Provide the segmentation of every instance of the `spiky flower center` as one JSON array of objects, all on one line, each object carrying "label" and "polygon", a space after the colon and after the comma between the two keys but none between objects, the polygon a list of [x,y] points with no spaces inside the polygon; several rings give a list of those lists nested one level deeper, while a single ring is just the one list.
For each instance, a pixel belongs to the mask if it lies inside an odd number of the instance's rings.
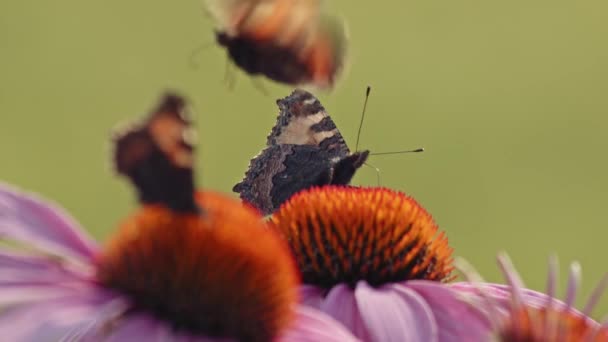
[{"label": "spiky flower center", "polygon": [[431,216],[412,198],[402,193],[384,188],[363,188],[328,186],[304,191],[294,196],[271,217],[272,224],[288,242],[299,266],[304,283],[329,288],[340,283],[346,283],[353,286],[361,279],[374,286],[413,279],[423,279],[441,281],[451,280],[452,265],[451,250],[443,233],[437,234],[438,229]]},{"label": "spiky flower center", "polygon": [[127,220],[118,234],[109,243],[98,263],[98,279],[101,284],[124,293],[132,299],[136,309],[150,313],[167,322],[175,329],[199,335],[234,338],[245,341],[269,341],[290,322],[292,306],[295,302],[297,277],[289,251],[279,237],[267,228],[257,213],[252,209],[244,207],[238,202],[218,194],[207,192],[196,196],[197,204],[204,209],[202,214],[176,212],[161,206],[147,205]]}]

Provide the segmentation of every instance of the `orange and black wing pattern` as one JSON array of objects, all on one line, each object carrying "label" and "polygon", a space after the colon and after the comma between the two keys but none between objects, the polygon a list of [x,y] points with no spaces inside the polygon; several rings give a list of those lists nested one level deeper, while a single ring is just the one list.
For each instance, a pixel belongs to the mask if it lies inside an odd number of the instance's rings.
[{"label": "orange and black wing pattern", "polygon": [[262,75],[278,82],[289,84],[309,84],[322,88],[331,87],[343,68],[346,52],[346,30],[343,22],[337,18],[321,13],[319,0],[208,0],[209,10],[219,24],[216,33],[217,42],[226,48],[230,59],[243,70],[252,75]]},{"label": "orange and black wing pattern", "polygon": [[117,172],[129,178],[138,189],[140,201],[147,204],[162,204],[178,211],[197,211],[193,196],[194,190],[193,167],[194,162],[193,151],[195,146],[194,133],[190,119],[184,114],[185,99],[173,94],[167,94],[162,97],[154,110],[142,121],[133,124],[128,128],[117,133],[114,139],[114,164]]}]

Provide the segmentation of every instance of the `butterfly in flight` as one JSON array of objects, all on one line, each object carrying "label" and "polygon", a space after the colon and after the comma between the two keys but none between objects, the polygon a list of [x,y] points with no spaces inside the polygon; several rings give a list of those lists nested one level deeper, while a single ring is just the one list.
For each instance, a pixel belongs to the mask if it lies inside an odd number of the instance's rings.
[{"label": "butterfly in flight", "polygon": [[351,152],[335,124],[319,101],[311,93],[298,89],[284,99],[276,100],[280,111],[277,121],[267,138],[267,146],[251,160],[243,180],[234,186],[233,191],[239,193],[242,199],[257,208],[265,215],[270,214],[295,193],[314,186],[330,185],[345,185],[349,183],[357,170],[364,164],[370,154],[368,150]]},{"label": "butterfly in flight", "polygon": [[229,58],[239,67],[250,75],[262,75],[277,82],[289,84],[311,84],[320,88],[331,87],[344,64],[347,41],[344,23],[337,18],[320,12],[320,0],[207,0],[209,11],[219,25],[215,33],[217,43],[226,48]]},{"label": "butterfly in flight", "polygon": [[117,172],[126,176],[132,181],[138,190],[140,202],[150,204],[163,204],[174,210],[184,212],[198,212],[198,208],[194,201],[193,152],[195,145],[195,136],[190,119],[184,113],[185,101],[182,97],[172,94],[166,94],[161,99],[158,105],[143,121],[133,124],[128,128],[117,133],[114,138],[114,166]]}]

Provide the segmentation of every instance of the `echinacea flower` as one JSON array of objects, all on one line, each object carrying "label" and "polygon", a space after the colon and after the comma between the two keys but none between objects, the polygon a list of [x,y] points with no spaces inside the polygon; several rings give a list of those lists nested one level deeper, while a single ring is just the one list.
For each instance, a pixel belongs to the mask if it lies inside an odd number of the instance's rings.
[{"label": "echinacea flower", "polygon": [[608,329],[590,317],[591,313],[608,284],[608,277],[604,277],[593,292],[587,303],[582,311],[577,310],[574,305],[581,276],[580,266],[577,262],[571,264],[568,280],[565,301],[556,298],[556,289],[558,266],[557,257],[550,258],[546,293],[526,289],[520,277],[507,254],[501,253],[498,257],[498,262],[508,285],[494,284],[484,282],[474,269],[463,260],[459,260],[460,267],[469,282],[455,283],[451,285],[456,290],[468,293],[476,293],[480,296],[477,305],[486,312],[493,325],[491,341],[518,342],[549,342],[553,341],[570,342],[586,341],[591,342],[608,341]]},{"label": "echinacea flower", "polygon": [[334,186],[327,186],[303,191],[289,199],[271,218],[272,225],[288,242],[302,274],[303,285],[301,289],[303,303],[324,311],[344,324],[358,337],[366,341],[479,341],[488,334],[489,322],[455,292],[443,283],[453,280],[452,251],[444,234],[439,232],[431,216],[412,198],[402,193],[384,188],[361,188]]},{"label": "echinacea flower", "polygon": [[323,313],[296,304],[298,276],[288,249],[280,238],[268,228],[257,211],[221,194],[208,191],[195,191],[193,187],[191,154],[192,146],[183,141],[188,124],[178,116],[183,102],[174,96],[166,98],[148,120],[118,139],[115,154],[118,172],[128,176],[137,187],[142,206],[124,222],[105,248],[101,248],[62,210],[44,201],[0,184],[0,237],[7,242],[0,245],[0,328],[2,341],[330,341],[352,341],[356,340],[345,328]]}]

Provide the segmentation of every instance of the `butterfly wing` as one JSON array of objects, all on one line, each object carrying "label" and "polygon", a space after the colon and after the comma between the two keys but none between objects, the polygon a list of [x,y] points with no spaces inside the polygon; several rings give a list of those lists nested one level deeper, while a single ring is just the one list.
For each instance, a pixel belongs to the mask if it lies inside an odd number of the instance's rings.
[{"label": "butterfly wing", "polygon": [[305,145],[276,145],[265,148],[257,157],[253,158],[243,180],[234,186],[233,191],[237,192],[243,200],[253,205],[265,215],[271,214],[284,202],[295,193],[303,189],[328,184],[331,177],[331,171],[328,158],[320,157],[323,153],[317,146]]},{"label": "butterfly wing", "polygon": [[233,36],[237,34],[240,23],[248,17],[255,7],[262,2],[271,2],[274,0],[206,0],[205,3],[207,9],[217,24],[219,30],[226,32],[230,35]]},{"label": "butterfly wing", "polygon": [[322,14],[319,19],[316,29],[310,36],[301,50],[300,60],[305,61],[310,71],[310,75],[313,84],[321,87],[332,86],[337,76],[342,73],[346,58],[348,41],[346,27],[344,21],[336,17]]},{"label": "butterfly wing", "polygon": [[[349,150],[335,124],[318,100],[308,92],[297,89],[289,96],[277,101],[280,110],[276,123],[267,138],[267,147],[259,154],[252,159],[243,179],[232,190],[239,193],[242,199],[252,204],[266,214],[270,213],[296,192],[308,188],[332,183],[335,170],[334,164],[343,159],[351,155]],[[347,175],[348,171],[345,162],[339,168],[341,174]],[[347,177],[341,176],[339,182]]]},{"label": "butterfly wing", "polygon": [[252,75],[261,74],[275,81],[291,84],[310,83],[323,87],[331,85],[336,75],[341,69],[345,55],[346,38],[344,22],[320,12],[320,0],[208,0],[208,8],[219,25],[216,35],[217,42],[227,48],[230,58],[242,69]]},{"label": "butterfly wing", "polygon": [[138,190],[140,199],[144,203],[161,203],[175,210],[196,211],[193,196],[194,191],[193,168],[193,154],[194,144],[190,120],[183,113],[185,102],[180,96],[168,94],[163,97],[155,110],[143,121],[116,135],[115,139],[114,162],[117,172],[126,176],[132,181]]},{"label": "butterfly wing", "polygon": [[332,165],[332,170],[331,175],[330,184],[335,185],[345,185],[349,184],[356,171],[364,164],[367,159],[369,155],[369,151],[365,150],[366,151],[356,152],[341,159]]}]

